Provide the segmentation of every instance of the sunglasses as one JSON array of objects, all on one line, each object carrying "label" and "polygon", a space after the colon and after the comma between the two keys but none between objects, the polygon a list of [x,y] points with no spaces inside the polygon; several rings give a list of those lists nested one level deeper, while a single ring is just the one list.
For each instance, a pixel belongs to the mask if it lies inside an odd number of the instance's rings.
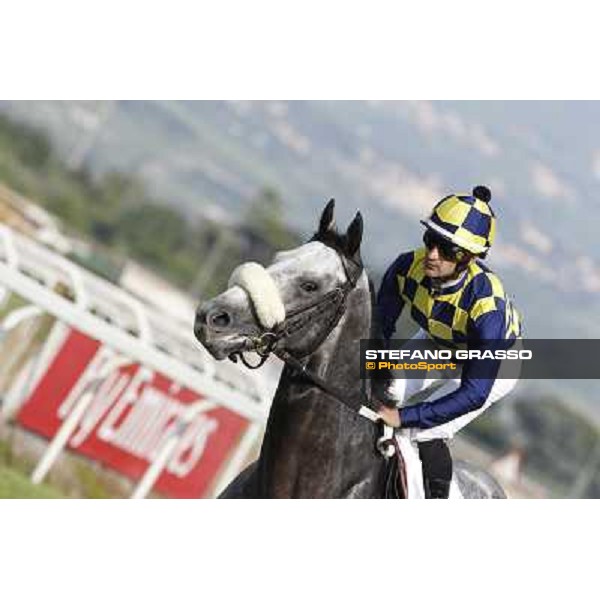
[{"label": "sunglasses", "polygon": [[461,261],[466,257],[467,253],[463,248],[454,244],[449,240],[441,236],[430,230],[427,230],[423,236],[423,242],[426,248],[430,250],[436,247],[444,259],[452,261]]}]

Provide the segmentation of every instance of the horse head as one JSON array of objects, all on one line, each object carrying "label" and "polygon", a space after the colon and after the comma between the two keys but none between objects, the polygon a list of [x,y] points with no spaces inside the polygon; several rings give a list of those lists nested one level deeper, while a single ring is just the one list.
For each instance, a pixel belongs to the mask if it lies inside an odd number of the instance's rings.
[{"label": "horse head", "polygon": [[358,212],[343,235],[336,230],[334,216],[334,199],[323,210],[317,231],[308,242],[296,248],[277,253],[272,263],[266,268],[254,262],[245,263],[236,268],[230,277],[228,289],[219,295],[202,303],[197,309],[194,330],[196,336],[214,358],[221,360],[246,351],[272,351],[276,354],[285,351],[299,358],[306,356],[315,350],[336,325],[344,311],[347,295],[355,286],[363,270],[360,248],[363,229],[362,217]]}]

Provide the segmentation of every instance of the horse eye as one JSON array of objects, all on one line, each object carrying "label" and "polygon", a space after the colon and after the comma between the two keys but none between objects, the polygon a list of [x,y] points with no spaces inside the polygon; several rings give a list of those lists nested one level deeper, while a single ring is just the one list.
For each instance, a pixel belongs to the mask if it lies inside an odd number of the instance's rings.
[{"label": "horse eye", "polygon": [[312,281],[305,281],[300,284],[300,286],[304,291],[309,292],[313,292],[317,291],[318,287],[318,284]]}]

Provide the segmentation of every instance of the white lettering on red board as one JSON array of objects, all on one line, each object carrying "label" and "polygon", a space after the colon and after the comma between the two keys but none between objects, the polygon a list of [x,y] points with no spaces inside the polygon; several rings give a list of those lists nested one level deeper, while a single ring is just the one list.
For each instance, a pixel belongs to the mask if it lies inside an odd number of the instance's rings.
[{"label": "white lettering on red board", "polygon": [[[218,421],[204,413],[197,414],[189,423],[184,422],[189,411],[189,405],[184,404],[150,385],[148,381],[152,377],[152,373],[143,368],[138,368],[133,374],[118,370],[112,371],[103,381],[93,383],[94,375],[101,367],[104,357],[92,361],[72,391],[58,408],[58,415],[64,419],[85,393],[93,393],[93,398],[70,441],[70,446],[75,448],[83,444],[94,432],[100,439],[122,450],[149,462],[153,461],[168,438],[178,432],[178,427],[184,429],[165,469],[176,477],[185,478],[200,461],[210,435],[218,431]],[[178,386],[171,386],[170,391],[177,392]],[[196,405],[202,405],[201,399]]]}]

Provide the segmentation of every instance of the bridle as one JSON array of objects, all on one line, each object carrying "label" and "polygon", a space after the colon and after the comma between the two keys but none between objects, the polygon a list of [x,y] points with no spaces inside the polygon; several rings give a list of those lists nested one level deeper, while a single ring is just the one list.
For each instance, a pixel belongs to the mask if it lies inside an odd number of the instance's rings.
[{"label": "bridle", "polygon": [[[287,314],[283,322],[270,329],[263,329],[259,335],[247,337],[244,348],[229,355],[229,359],[236,363],[238,358],[247,368],[254,369],[261,367],[272,353],[279,357],[283,362],[347,408],[356,413],[356,408],[346,400],[346,395],[335,389],[322,378],[314,373],[308,371],[300,359],[315,352],[335,328],[346,310],[347,298],[356,285],[364,269],[362,263],[343,254],[338,248],[315,236],[314,241],[319,241],[332,248],[336,251],[341,260],[346,277],[345,282],[335,288],[313,303]],[[318,316],[331,310],[331,314],[321,333],[299,357],[286,350],[276,348],[280,341],[300,331]],[[393,439],[393,428],[384,424],[384,434],[377,442],[377,448],[385,458],[389,458],[394,454]],[[359,414],[376,424],[381,420],[378,414],[366,405],[367,396],[363,393],[363,402],[358,410]],[[251,364],[244,356],[244,352],[255,352],[261,357],[257,364]]]},{"label": "bridle", "polygon": [[[335,288],[313,303],[288,313],[284,322],[270,329],[263,329],[259,335],[247,337],[244,348],[229,355],[230,360],[234,362],[239,358],[245,366],[251,369],[256,369],[262,366],[272,352],[287,363],[296,359],[302,358],[316,351],[335,328],[345,311],[348,295],[354,288],[364,268],[361,263],[345,256],[335,249],[341,259],[346,277],[345,282]],[[316,318],[329,311],[331,314],[323,328],[322,332],[300,356],[294,356],[284,350],[276,351],[276,347],[280,341],[297,333]],[[244,356],[243,352],[256,352],[261,358],[257,364],[250,364]]]}]

